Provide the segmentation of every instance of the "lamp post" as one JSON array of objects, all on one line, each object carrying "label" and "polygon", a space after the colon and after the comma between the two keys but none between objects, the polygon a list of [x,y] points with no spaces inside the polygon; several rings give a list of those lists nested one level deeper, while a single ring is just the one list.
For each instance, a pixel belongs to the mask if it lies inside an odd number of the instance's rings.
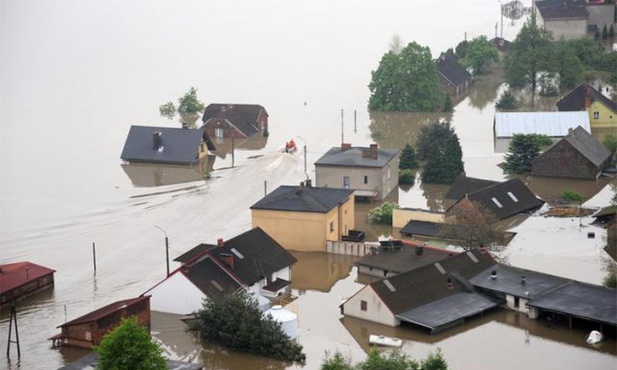
[{"label": "lamp post", "polygon": [[171,275],[170,274],[169,259],[169,247],[168,238],[167,234],[165,230],[159,226],[155,225],[155,229],[156,228],[162,231],[165,235],[165,240],[166,256],[166,260],[167,276]]},{"label": "lamp post", "polygon": [[295,136],[298,138],[303,141],[304,145],[303,149],[304,153],[304,170],[307,181],[309,178],[307,171],[307,149],[306,140],[303,138],[299,136]]}]

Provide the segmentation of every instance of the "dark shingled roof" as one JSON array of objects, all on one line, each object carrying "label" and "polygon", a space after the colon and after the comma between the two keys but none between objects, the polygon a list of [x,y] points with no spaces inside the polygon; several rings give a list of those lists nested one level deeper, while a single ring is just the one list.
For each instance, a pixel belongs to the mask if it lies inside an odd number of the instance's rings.
[{"label": "dark shingled roof", "polygon": [[[475,192],[468,194],[467,198],[471,201],[480,202],[499,219],[504,219],[520,213],[533,210],[542,206],[544,202],[536,197],[531,191],[520,179],[516,178],[508,181],[489,186]],[[466,198],[462,198],[450,208],[455,207],[458,203]]]},{"label": "dark shingled roof", "polygon": [[[55,370],[95,370],[100,357],[96,352],[93,352],[77,360],[70,364],[61,367]],[[166,360],[166,365],[168,370],[202,370],[204,367],[200,364],[195,364],[188,362],[179,361],[171,360]]]},{"label": "dark shingled roof", "polygon": [[207,296],[232,293],[241,288],[241,284],[230,275],[221,264],[214,261],[210,255],[204,255],[193,263],[180,269],[180,270],[187,278],[194,285]]},{"label": "dark shingled roof", "polygon": [[437,72],[453,86],[458,86],[462,84],[467,80],[471,79],[471,75],[464,67],[459,64],[454,56],[449,54],[445,54],[436,61]]},{"label": "dark shingled roof", "polygon": [[597,167],[601,166],[611,155],[611,152],[600,142],[584,129],[580,126],[575,129],[564,138],[561,140],[565,140],[569,143],[586,158]]},{"label": "dark shingled roof", "polygon": [[586,2],[583,0],[546,0],[542,1],[536,1],[536,6],[542,17],[544,20],[551,19],[578,18],[588,18],[588,13],[586,7]]},{"label": "dark shingled roof", "polygon": [[499,37],[495,37],[490,40],[489,40],[500,52],[504,53],[508,52],[511,46],[511,42],[503,38]]},{"label": "dark shingled roof", "polygon": [[[223,246],[203,244],[197,246],[175,259],[175,260],[189,265],[189,270],[193,268],[193,260],[205,254],[214,259],[218,266],[216,270],[222,269],[236,277],[246,284],[250,285],[284,268],[291,266],[296,262],[296,258],[292,255],[260,228],[258,227],[223,242]],[[228,264],[229,259],[233,259],[233,268]]]},{"label": "dark shingled roof", "polygon": [[[131,126],[121,155],[121,159],[131,162],[144,162],[159,163],[182,164],[192,164],[199,161],[199,152],[200,144],[202,139],[208,144],[208,148],[212,150],[213,146],[204,130],[147,126]],[[154,145],[154,137],[155,133],[159,133],[160,145]]]},{"label": "dark shingled roof", "polygon": [[107,316],[115,312],[124,306],[131,306],[146,300],[150,300],[150,295],[145,295],[134,298],[117,301],[77,318],[57,327],[60,328],[66,326],[84,323],[95,321],[99,319]]},{"label": "dark shingled roof", "polygon": [[206,107],[201,121],[205,124],[209,119],[223,119],[228,121],[248,137],[252,136],[260,131],[256,123],[260,113],[263,110],[267,114],[264,107],[260,105],[246,104],[211,104]]},{"label": "dark shingled roof", "polygon": [[[477,249],[470,252],[461,253],[433,264],[428,265],[370,284],[372,288],[390,310],[395,314],[400,314],[455,294],[469,291],[462,279],[468,279],[494,265],[495,262],[489,252],[483,253]],[[449,278],[453,283],[451,289],[446,285]]]},{"label": "dark shingled roof", "polygon": [[398,274],[446,259],[454,252],[439,248],[417,245],[422,247],[422,253],[420,256],[416,255],[416,246],[408,244],[392,250],[382,250],[375,254],[369,253],[357,261],[355,265],[371,267],[387,271]]},{"label": "dark shingled roof", "polygon": [[583,82],[570,91],[556,103],[556,106],[559,111],[581,111],[586,109],[585,101],[588,95],[591,103],[598,101],[617,114],[617,102],[611,100],[598,91],[592,86],[584,82]]},{"label": "dark shingled roof", "polygon": [[494,181],[470,177],[468,177],[464,174],[459,176],[451,186],[448,192],[445,196],[446,199],[458,200],[462,198],[466,195],[477,191],[492,185],[498,184],[498,182]]},{"label": "dark shingled roof", "polygon": [[398,153],[398,149],[386,149],[378,148],[378,157],[375,159],[363,156],[363,151],[368,151],[370,148],[362,147],[354,147],[344,150],[340,147],[333,147],[314,163],[317,166],[334,166],[357,167],[375,167],[379,168],[383,167],[393,159]]},{"label": "dark shingled roof", "polygon": [[249,208],[252,209],[288,211],[323,213],[327,213],[338,205],[344,203],[353,194],[353,190],[315,187],[307,186],[284,186],[279,187]]}]

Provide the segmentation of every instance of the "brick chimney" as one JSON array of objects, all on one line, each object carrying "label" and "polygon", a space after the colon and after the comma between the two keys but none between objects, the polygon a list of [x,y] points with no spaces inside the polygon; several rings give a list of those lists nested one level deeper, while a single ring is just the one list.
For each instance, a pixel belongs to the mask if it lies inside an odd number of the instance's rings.
[{"label": "brick chimney", "polygon": [[352,148],[350,147],[352,147],[350,143],[342,143],[341,146],[341,151],[345,151],[347,150]]},{"label": "brick chimney", "polygon": [[585,89],[585,107],[586,109],[590,108],[591,103],[590,90],[591,90],[590,86],[586,86]]},{"label": "brick chimney", "polygon": [[224,245],[224,240],[223,238],[219,238],[217,241],[217,246],[219,247],[223,247]]},{"label": "brick chimney", "polygon": [[362,155],[363,159],[364,158],[378,159],[378,145],[376,144],[370,144],[370,145],[369,149],[367,149],[363,150]]},{"label": "brick chimney", "polygon": [[222,253],[219,255],[219,259],[223,261],[231,270],[234,270],[235,268],[235,260],[234,255],[226,253]]}]

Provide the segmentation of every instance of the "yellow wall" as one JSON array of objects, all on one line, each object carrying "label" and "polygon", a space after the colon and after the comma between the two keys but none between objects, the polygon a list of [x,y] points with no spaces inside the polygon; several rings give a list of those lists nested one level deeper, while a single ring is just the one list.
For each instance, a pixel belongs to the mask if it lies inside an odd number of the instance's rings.
[{"label": "yellow wall", "polygon": [[[600,101],[594,101],[590,106],[589,111],[588,109],[589,114],[590,124],[592,128],[612,128],[617,129],[617,112],[614,112],[607,107]],[[594,118],[596,111],[598,113],[597,118]]]},{"label": "yellow wall", "polygon": [[[352,196],[343,205],[334,208],[326,214],[320,213],[283,211],[252,209],[252,227],[260,227],[286,249],[300,251],[326,251],[326,240],[340,240],[341,233],[354,228],[354,201]],[[334,229],[330,232],[330,223]]]},{"label": "yellow wall", "polygon": [[444,223],[445,214],[440,212],[435,212],[427,210],[413,209],[393,209],[393,221],[392,226],[396,228],[403,228],[410,220],[431,222],[438,223]]}]

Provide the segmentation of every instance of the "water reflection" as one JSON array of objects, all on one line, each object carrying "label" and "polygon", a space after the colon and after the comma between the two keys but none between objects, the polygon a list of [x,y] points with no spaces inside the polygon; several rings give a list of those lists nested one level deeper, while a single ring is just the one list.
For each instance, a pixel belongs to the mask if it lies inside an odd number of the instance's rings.
[{"label": "water reflection", "polygon": [[306,252],[290,251],[298,261],[292,268],[292,288],[298,291],[298,294],[302,295],[308,290],[315,290],[328,293],[336,282],[348,276],[357,258],[352,256],[336,255],[323,252]]},{"label": "water reflection", "polygon": [[198,163],[192,166],[184,165],[179,165],[143,163],[131,163],[121,164],[124,171],[130,179],[133,185],[137,187],[152,187],[163,186],[195,181],[203,180],[205,175],[213,171],[214,162],[216,157],[213,155],[209,155]]},{"label": "water reflection", "polygon": [[402,149],[408,143],[415,145],[418,136],[420,132],[420,128],[434,122],[445,120],[450,121],[452,117],[452,113],[426,113],[404,112],[370,112],[370,126],[371,136],[376,143],[381,147]]},{"label": "water reflection", "polygon": [[519,178],[529,187],[531,191],[550,205],[556,205],[564,190],[570,189],[582,195],[586,201],[591,199],[610,183],[610,179],[606,178],[600,178],[597,180],[589,180],[571,179],[544,177],[538,176],[524,175]]},{"label": "water reflection", "polygon": [[233,138],[235,139],[227,138],[222,138],[218,137],[213,139],[216,149],[215,153],[218,158],[225,159],[228,155],[232,154],[232,150],[258,150],[263,149],[266,145],[269,138],[261,135],[255,135],[247,139]]},{"label": "water reflection", "polygon": [[469,93],[469,102],[472,107],[482,110],[490,104],[493,104],[497,98],[497,93],[500,86],[503,82],[503,68],[499,67],[494,67],[487,74],[475,77],[474,78],[474,83]]}]

